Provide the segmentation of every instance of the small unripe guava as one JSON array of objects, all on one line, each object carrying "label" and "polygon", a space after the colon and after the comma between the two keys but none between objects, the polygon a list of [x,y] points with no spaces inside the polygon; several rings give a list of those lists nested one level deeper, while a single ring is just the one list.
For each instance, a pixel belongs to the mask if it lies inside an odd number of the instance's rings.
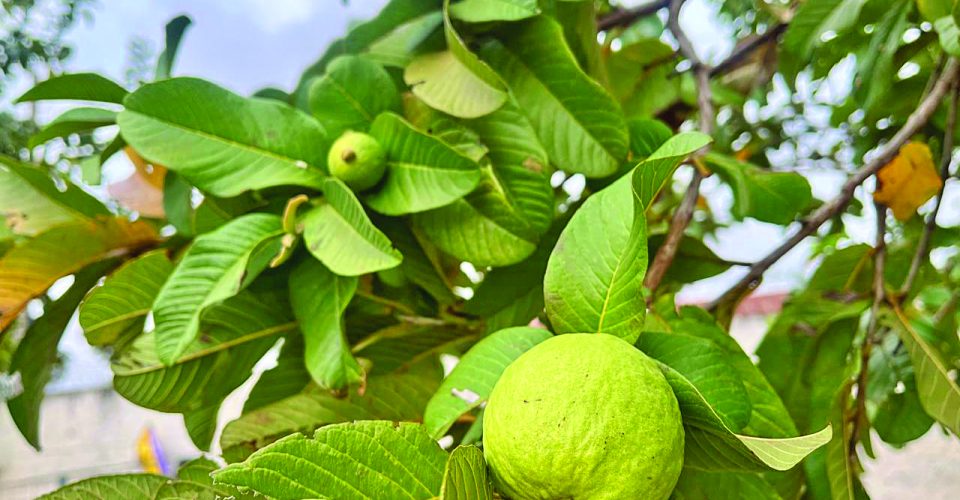
[{"label": "small unripe guava", "polygon": [[351,131],[346,131],[333,144],[328,154],[328,166],[331,174],[342,181],[355,191],[362,191],[370,188],[377,184],[384,174],[386,167],[386,153],[376,139],[367,134]]},{"label": "small unripe guava", "polygon": [[500,492],[515,500],[540,499],[637,499],[654,500],[667,499],[676,485],[683,465],[684,435],[679,407],[673,391],[655,362],[624,340],[608,334],[562,334],[547,340],[529,350],[509,365],[494,387],[484,413],[483,424],[483,444],[485,456]]}]

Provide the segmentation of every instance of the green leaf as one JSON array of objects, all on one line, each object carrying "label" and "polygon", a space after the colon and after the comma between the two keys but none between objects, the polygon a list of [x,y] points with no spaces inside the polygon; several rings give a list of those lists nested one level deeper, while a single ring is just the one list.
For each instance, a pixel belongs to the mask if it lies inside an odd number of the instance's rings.
[{"label": "green leaf", "polygon": [[[143,336],[113,361],[114,387],[120,395],[137,405],[164,412],[193,413],[197,416],[205,412],[212,413],[214,428],[217,410],[224,399],[251,375],[252,368],[275,343],[280,335],[295,331],[296,327],[286,306],[284,293],[253,293],[246,291],[211,307],[203,314],[200,329],[201,334],[171,366],[164,365],[157,357],[156,340],[152,333]],[[195,444],[202,448],[209,447],[210,437]]]},{"label": "green leaf", "polygon": [[900,46],[903,33],[909,26],[907,18],[913,7],[911,2],[904,1],[893,5],[880,20],[874,25],[874,29],[870,36],[870,42],[862,55],[858,53],[857,75],[856,79],[859,83],[856,93],[859,101],[863,103],[863,108],[869,112],[879,107],[886,108],[884,101],[894,82],[894,78],[874,78],[879,74],[893,74],[900,68],[894,68],[894,59]]},{"label": "green leaf", "polygon": [[88,342],[92,345],[111,345],[119,343],[122,345],[142,332],[144,322],[160,289],[174,269],[165,249],[160,249],[142,255],[125,263],[109,276],[105,280],[101,286],[93,288],[79,307],[79,323],[83,329]]},{"label": "green leaf", "polygon": [[81,107],[70,109],[57,117],[36,134],[31,137],[28,143],[28,147],[32,148],[55,138],[61,137],[65,138],[71,134],[88,131],[96,128],[115,124],[117,112],[101,108]]},{"label": "green leaf", "polygon": [[358,280],[354,277],[345,277],[334,274],[322,264],[312,259],[305,259],[292,273],[289,283],[291,304],[305,338],[305,363],[315,382],[324,388],[340,389],[349,384],[361,381],[363,376],[362,370],[352,354],[344,332],[342,315],[356,290]]},{"label": "green leaf", "polygon": [[802,60],[807,60],[811,55],[814,49],[822,44],[822,37],[825,33],[830,32],[840,35],[850,28],[855,26],[866,0],[808,0],[799,6],[783,38],[783,46]]},{"label": "green leaf", "polygon": [[79,73],[59,75],[39,83],[18,98],[15,103],[31,102],[43,100],[56,100],[63,99],[92,101],[121,104],[128,92],[118,84],[100,75],[92,73]]},{"label": "green leaf", "polygon": [[246,456],[250,453],[279,438],[295,432],[308,432],[327,424],[358,420],[383,419],[398,421],[409,421],[422,419],[423,408],[438,386],[441,373],[433,365],[427,370],[419,369],[404,373],[370,377],[362,396],[353,388],[345,396],[338,396],[315,386],[311,386],[298,393],[246,412],[238,419],[228,423],[223,432],[220,442],[225,457],[230,460]]},{"label": "green leaf", "polygon": [[480,23],[496,21],[517,21],[538,15],[540,11],[537,0],[463,0],[449,7],[450,16],[459,20],[470,23]]},{"label": "green leaf", "polygon": [[153,246],[157,241],[157,235],[151,226],[141,221],[130,223],[126,219],[111,218],[100,220],[85,220],[57,226],[33,238],[24,240],[0,257],[0,332],[13,321],[30,300],[44,292],[59,278],[76,272],[93,263]]},{"label": "green leaf", "polygon": [[573,216],[561,236],[549,260],[544,281],[544,298],[547,314],[556,333],[608,333],[621,337],[631,343],[637,339],[643,326],[646,304],[642,292],[642,283],[647,264],[646,219],[631,187],[631,175],[628,174],[589,198]]},{"label": "green leaf", "polygon": [[774,487],[759,474],[753,473],[711,472],[690,468],[684,468],[675,489],[672,493],[670,498],[676,500],[698,500],[702,499],[721,500],[733,500],[747,498],[754,500],[784,500]]},{"label": "green leaf", "polygon": [[[690,283],[720,274],[731,268],[734,264],[719,257],[700,239],[688,236],[684,236],[680,241],[674,260],[675,265],[670,266],[664,276],[664,282]],[[651,235],[648,239],[648,255],[655,255],[665,239],[665,234]]]},{"label": "green leaf", "polygon": [[[433,36],[442,24],[442,14],[439,10],[423,15],[397,27],[392,31],[369,45],[365,54],[368,57],[386,66],[391,66],[401,68],[410,64],[417,53],[421,52],[422,46],[437,40]],[[429,48],[435,48],[432,44]]]},{"label": "green leaf", "polygon": [[830,424],[837,432],[827,444],[825,454],[827,464],[826,469],[832,500],[845,500],[864,499],[868,498],[858,478],[856,458],[850,456],[850,443],[852,436],[852,425],[851,414],[853,410],[850,399],[852,383],[848,382],[840,387],[831,410]]},{"label": "green leaf", "polygon": [[483,180],[479,188],[462,200],[458,200],[447,206],[414,215],[414,221],[437,247],[459,259],[468,261],[478,266],[503,266],[520,262],[533,252],[541,234],[549,227],[554,210],[553,193],[548,179],[541,173],[519,166],[504,165],[497,167],[485,167]]},{"label": "green leaf", "polygon": [[323,188],[325,199],[304,215],[302,222],[304,240],[309,251],[333,272],[342,276],[355,276],[397,267],[402,261],[403,255],[393,247],[389,239],[370,221],[359,202],[349,188],[337,179],[329,178],[324,181]]},{"label": "green leaf", "polygon": [[378,223],[403,256],[400,268],[409,280],[422,288],[441,304],[452,304],[456,299],[451,290],[452,285],[448,280],[433,248],[421,242],[413,231],[403,223],[404,222],[395,220],[382,220]]},{"label": "green leaf", "polygon": [[155,74],[155,80],[161,80],[169,78],[172,74],[172,70],[183,35],[192,22],[188,16],[180,15],[168,22],[165,27],[165,46],[158,59]]},{"label": "green leaf", "polygon": [[946,16],[936,20],[933,24],[935,29],[939,36],[940,44],[945,52],[954,57],[960,57],[960,27],[958,27],[956,19],[952,16]]},{"label": "green leaf", "polygon": [[940,353],[919,333],[924,324],[918,322],[912,322],[899,311],[895,310],[897,323],[895,324],[897,333],[910,355],[913,366],[920,402],[928,414],[950,430],[956,435],[960,435],[960,387],[950,372],[956,373],[956,368],[947,364]]},{"label": "green leaf", "polygon": [[697,390],[704,400],[727,427],[735,431],[743,429],[749,421],[751,413],[751,403],[743,382],[728,359],[715,343],[690,333],[691,328],[677,328],[674,332],[667,333],[650,331],[642,333],[636,343],[636,347],[652,358],[668,366],[686,378]]},{"label": "green leaf", "polygon": [[387,215],[398,215],[428,210],[448,204],[472,191],[480,181],[481,172],[477,164],[448,146],[438,139],[419,132],[403,119],[392,113],[382,113],[375,121],[370,132],[387,151],[388,171],[376,192],[366,196],[365,200],[372,209]]},{"label": "green leaf", "polygon": [[485,274],[484,279],[476,289],[474,295],[464,306],[464,312],[485,318],[486,331],[490,333],[509,327],[527,325],[544,310],[543,279],[549,257],[564,224],[557,223],[543,239],[535,252],[522,262],[509,266],[495,268]]},{"label": "green leaf", "polygon": [[474,119],[461,121],[469,128],[475,132],[482,143],[487,149],[487,155],[495,167],[504,166],[522,166],[532,170],[546,172],[549,165],[548,155],[540,141],[532,124],[522,112],[514,99],[508,96],[507,101],[497,110],[487,115]]},{"label": "green leaf", "polygon": [[626,125],[619,107],[600,85],[588,77],[579,67],[564,39],[561,27],[551,19],[542,16],[509,27],[500,33],[500,42],[492,42],[481,48],[480,54],[500,75],[507,84],[523,112],[529,119],[554,163],[563,170],[582,173],[589,177],[600,177],[613,174],[627,155],[628,143]]},{"label": "green leaf", "polygon": [[709,144],[712,140],[708,135],[697,132],[687,132],[672,137],[665,142],[637,165],[633,174],[633,184],[643,211],[647,210],[662,189],[670,180],[675,170],[686,157]]},{"label": "green leaf", "polygon": [[322,179],[328,140],[321,126],[306,114],[273,100],[244,98],[203,80],[192,78],[175,78],[145,85],[124,99],[125,110],[118,115],[118,122],[124,139],[143,157],[181,174],[197,187],[214,195],[226,197],[237,195],[247,190],[286,185],[292,185],[319,188]]},{"label": "green leaf", "polygon": [[721,154],[709,153],[705,158],[709,165],[731,186],[735,198],[733,212],[740,219],[751,217],[761,221],[784,225],[790,223],[810,205],[812,196],[809,184],[803,176],[794,172],[770,172]]},{"label": "green leaf", "polygon": [[163,476],[150,474],[125,474],[94,477],[69,484],[49,494],[39,497],[38,500],[110,500],[121,498],[128,500],[155,500],[157,492],[171,480]]},{"label": "green leaf", "polygon": [[205,307],[234,295],[241,289],[244,282],[257,275],[264,268],[248,270],[248,263],[257,248],[283,234],[280,218],[274,215],[256,213],[239,217],[215,230],[196,238],[159,292],[153,307],[153,312],[156,324],[157,355],[165,365],[172,365],[198,336],[201,313]]},{"label": "green leaf", "polygon": [[243,415],[259,408],[295,395],[304,390],[311,383],[311,377],[304,363],[304,343],[302,334],[298,329],[284,338],[276,366],[262,373],[243,405]]},{"label": "green leaf", "polygon": [[632,118],[627,121],[630,139],[630,148],[634,155],[641,157],[646,157],[651,155],[665,143],[673,137],[673,132],[666,124],[659,120],[647,118]]},{"label": "green leaf", "polygon": [[696,386],[680,373],[661,363],[661,368],[677,396],[685,426],[685,466],[706,471],[742,471],[789,470],[806,456],[830,440],[832,432],[829,426],[813,434],[787,438],[763,438],[736,434],[727,427]]},{"label": "green leaf", "polygon": [[436,439],[441,438],[460,416],[485,402],[500,376],[509,364],[529,349],[553,335],[547,330],[525,327],[515,327],[498,331],[481,340],[462,357],[456,367],[444,381],[426,406],[423,423],[428,433]]},{"label": "green leaf", "polygon": [[450,455],[447,461],[440,496],[441,500],[490,500],[494,499],[492,485],[488,476],[487,467],[482,450],[475,446],[458,446]]},{"label": "green leaf", "polygon": [[62,296],[45,306],[43,315],[31,323],[10,361],[9,373],[18,373],[22,389],[22,393],[6,401],[13,421],[24,437],[36,450],[40,451],[40,415],[45,386],[49,382],[58,359],[57,346],[77,306],[87,291],[112,265],[108,262],[93,265],[74,275],[74,282]]},{"label": "green leaf", "polygon": [[346,130],[364,131],[368,129],[378,114],[387,111],[399,112],[401,108],[401,100],[391,77],[383,67],[368,58],[359,56],[342,56],[330,62],[324,75],[316,79],[310,88],[309,99],[310,111],[324,127],[331,138],[340,136]]},{"label": "green leaf", "polygon": [[289,436],[254,453],[243,463],[230,465],[214,475],[216,482],[249,488],[261,494],[276,498],[322,498],[364,499],[371,498],[434,498],[440,491],[447,454],[426,433],[420,425],[385,421],[367,421],[326,426],[317,431],[312,439],[299,435]]},{"label": "green leaf", "polygon": [[370,361],[369,375],[380,375],[393,372],[404,372],[425,359],[434,358],[441,353],[460,353],[463,347],[475,342],[480,334],[476,332],[466,331],[462,328],[430,326],[422,327],[402,323],[389,326],[370,335],[359,348],[355,348],[355,355]]},{"label": "green leaf", "polygon": [[5,220],[5,226],[9,227],[14,234],[33,236],[56,226],[72,222],[77,222],[98,216],[109,216],[109,212],[103,204],[74,184],[65,181],[65,189],[61,191],[48,173],[28,164],[23,163],[0,154],[0,210]]},{"label": "green leaf", "polygon": [[504,103],[507,97],[506,87],[498,75],[468,49],[464,42],[453,26],[448,14],[449,0],[444,1],[444,33],[447,46],[446,51],[421,55],[413,59],[406,67],[404,74],[404,82],[411,86],[412,92],[429,106],[454,116],[465,118],[473,118],[485,115],[494,111]]}]

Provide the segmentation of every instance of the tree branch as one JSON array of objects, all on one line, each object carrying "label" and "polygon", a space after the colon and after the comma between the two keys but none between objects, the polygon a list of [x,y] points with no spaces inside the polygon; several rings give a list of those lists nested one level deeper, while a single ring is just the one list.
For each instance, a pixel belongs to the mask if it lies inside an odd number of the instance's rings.
[{"label": "tree branch", "polygon": [[809,235],[813,234],[821,225],[844,210],[854,195],[856,188],[891,160],[898,153],[901,146],[922,127],[926,124],[951,86],[956,81],[958,72],[958,62],[951,58],[928,94],[909,117],[903,126],[873,159],[852,175],[844,184],[839,195],[813,212],[793,235],[750,268],[747,274],[732,287],[708,305],[708,309],[715,309],[721,303],[743,294],[756,287],[760,278],[771,266]]},{"label": "tree branch", "polygon": [[723,74],[734,68],[756,50],[769,42],[773,41],[786,31],[789,23],[782,23],[776,25],[757,37],[735,48],[729,56],[714,67],[710,72],[711,77]]},{"label": "tree branch", "polygon": [[884,275],[886,251],[885,237],[886,229],[887,207],[879,203],[874,203],[877,214],[874,251],[873,294],[873,300],[869,322],[861,350],[860,370],[858,375],[855,416],[848,449],[850,457],[855,457],[856,445],[860,438],[861,423],[866,417],[866,402],[869,367],[869,361],[873,345],[878,341],[879,312],[885,297],[884,282]]},{"label": "tree branch", "polygon": [[[695,168],[693,176],[681,202],[674,214],[667,234],[663,243],[659,248],[645,276],[644,286],[650,290],[656,289],[674,260],[685,230],[691,221],[699,194],[699,189],[702,178],[701,172]],[[681,53],[691,62],[695,75],[699,113],[699,129],[706,134],[712,134],[715,121],[715,112],[709,83],[711,68],[703,63],[697,55],[692,44],[679,25],[679,16],[684,0],[671,0],[668,26],[678,43]]]},{"label": "tree branch", "polygon": [[670,0],[655,0],[651,2],[634,8],[616,10],[600,18],[597,23],[598,30],[602,31],[621,26],[627,26],[631,24],[639,18],[654,14],[661,9],[668,6]]},{"label": "tree branch", "polygon": [[899,297],[905,297],[910,291],[919,273],[919,269],[928,256],[930,241],[936,228],[936,219],[942,203],[944,191],[949,174],[950,166],[952,161],[958,99],[958,88],[955,83],[951,93],[951,99],[944,129],[944,135],[940,171],[941,184],[933,210],[928,216],[907,276],[898,293]]}]

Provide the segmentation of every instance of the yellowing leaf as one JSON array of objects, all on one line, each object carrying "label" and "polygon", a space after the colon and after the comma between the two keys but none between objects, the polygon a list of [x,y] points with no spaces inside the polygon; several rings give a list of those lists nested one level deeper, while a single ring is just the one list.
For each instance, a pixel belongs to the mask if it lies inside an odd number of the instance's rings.
[{"label": "yellowing leaf", "polygon": [[918,142],[911,142],[904,145],[897,156],[877,172],[878,187],[874,194],[875,200],[888,206],[899,221],[907,220],[915,213],[917,209],[938,192],[942,183],[933,163],[932,156],[928,145]]},{"label": "yellowing leaf", "polygon": [[163,187],[166,171],[165,167],[147,162],[134,150],[128,146],[123,149],[135,167],[135,171],[127,178],[108,186],[108,192],[120,205],[129,210],[133,210],[146,217],[161,218],[165,216],[163,205]]}]

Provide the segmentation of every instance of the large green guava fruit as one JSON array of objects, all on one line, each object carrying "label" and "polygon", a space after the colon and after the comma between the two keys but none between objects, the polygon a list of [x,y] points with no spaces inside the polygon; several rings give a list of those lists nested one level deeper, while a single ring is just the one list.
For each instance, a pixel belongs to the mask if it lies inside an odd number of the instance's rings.
[{"label": "large green guava fruit", "polygon": [[668,498],[679,478],[683,461],[684,435],[679,407],[673,391],[655,362],[624,340],[607,334],[562,334],[547,340],[529,350],[507,367],[493,389],[483,416],[483,444],[485,456],[500,492],[516,500],[537,499],[634,499],[655,500]]},{"label": "large green guava fruit", "polygon": [[332,175],[342,181],[355,191],[362,191],[370,188],[377,184],[384,174],[386,167],[386,156],[385,152],[376,139],[366,134],[353,131],[346,131],[333,144],[328,154],[328,167]]}]

